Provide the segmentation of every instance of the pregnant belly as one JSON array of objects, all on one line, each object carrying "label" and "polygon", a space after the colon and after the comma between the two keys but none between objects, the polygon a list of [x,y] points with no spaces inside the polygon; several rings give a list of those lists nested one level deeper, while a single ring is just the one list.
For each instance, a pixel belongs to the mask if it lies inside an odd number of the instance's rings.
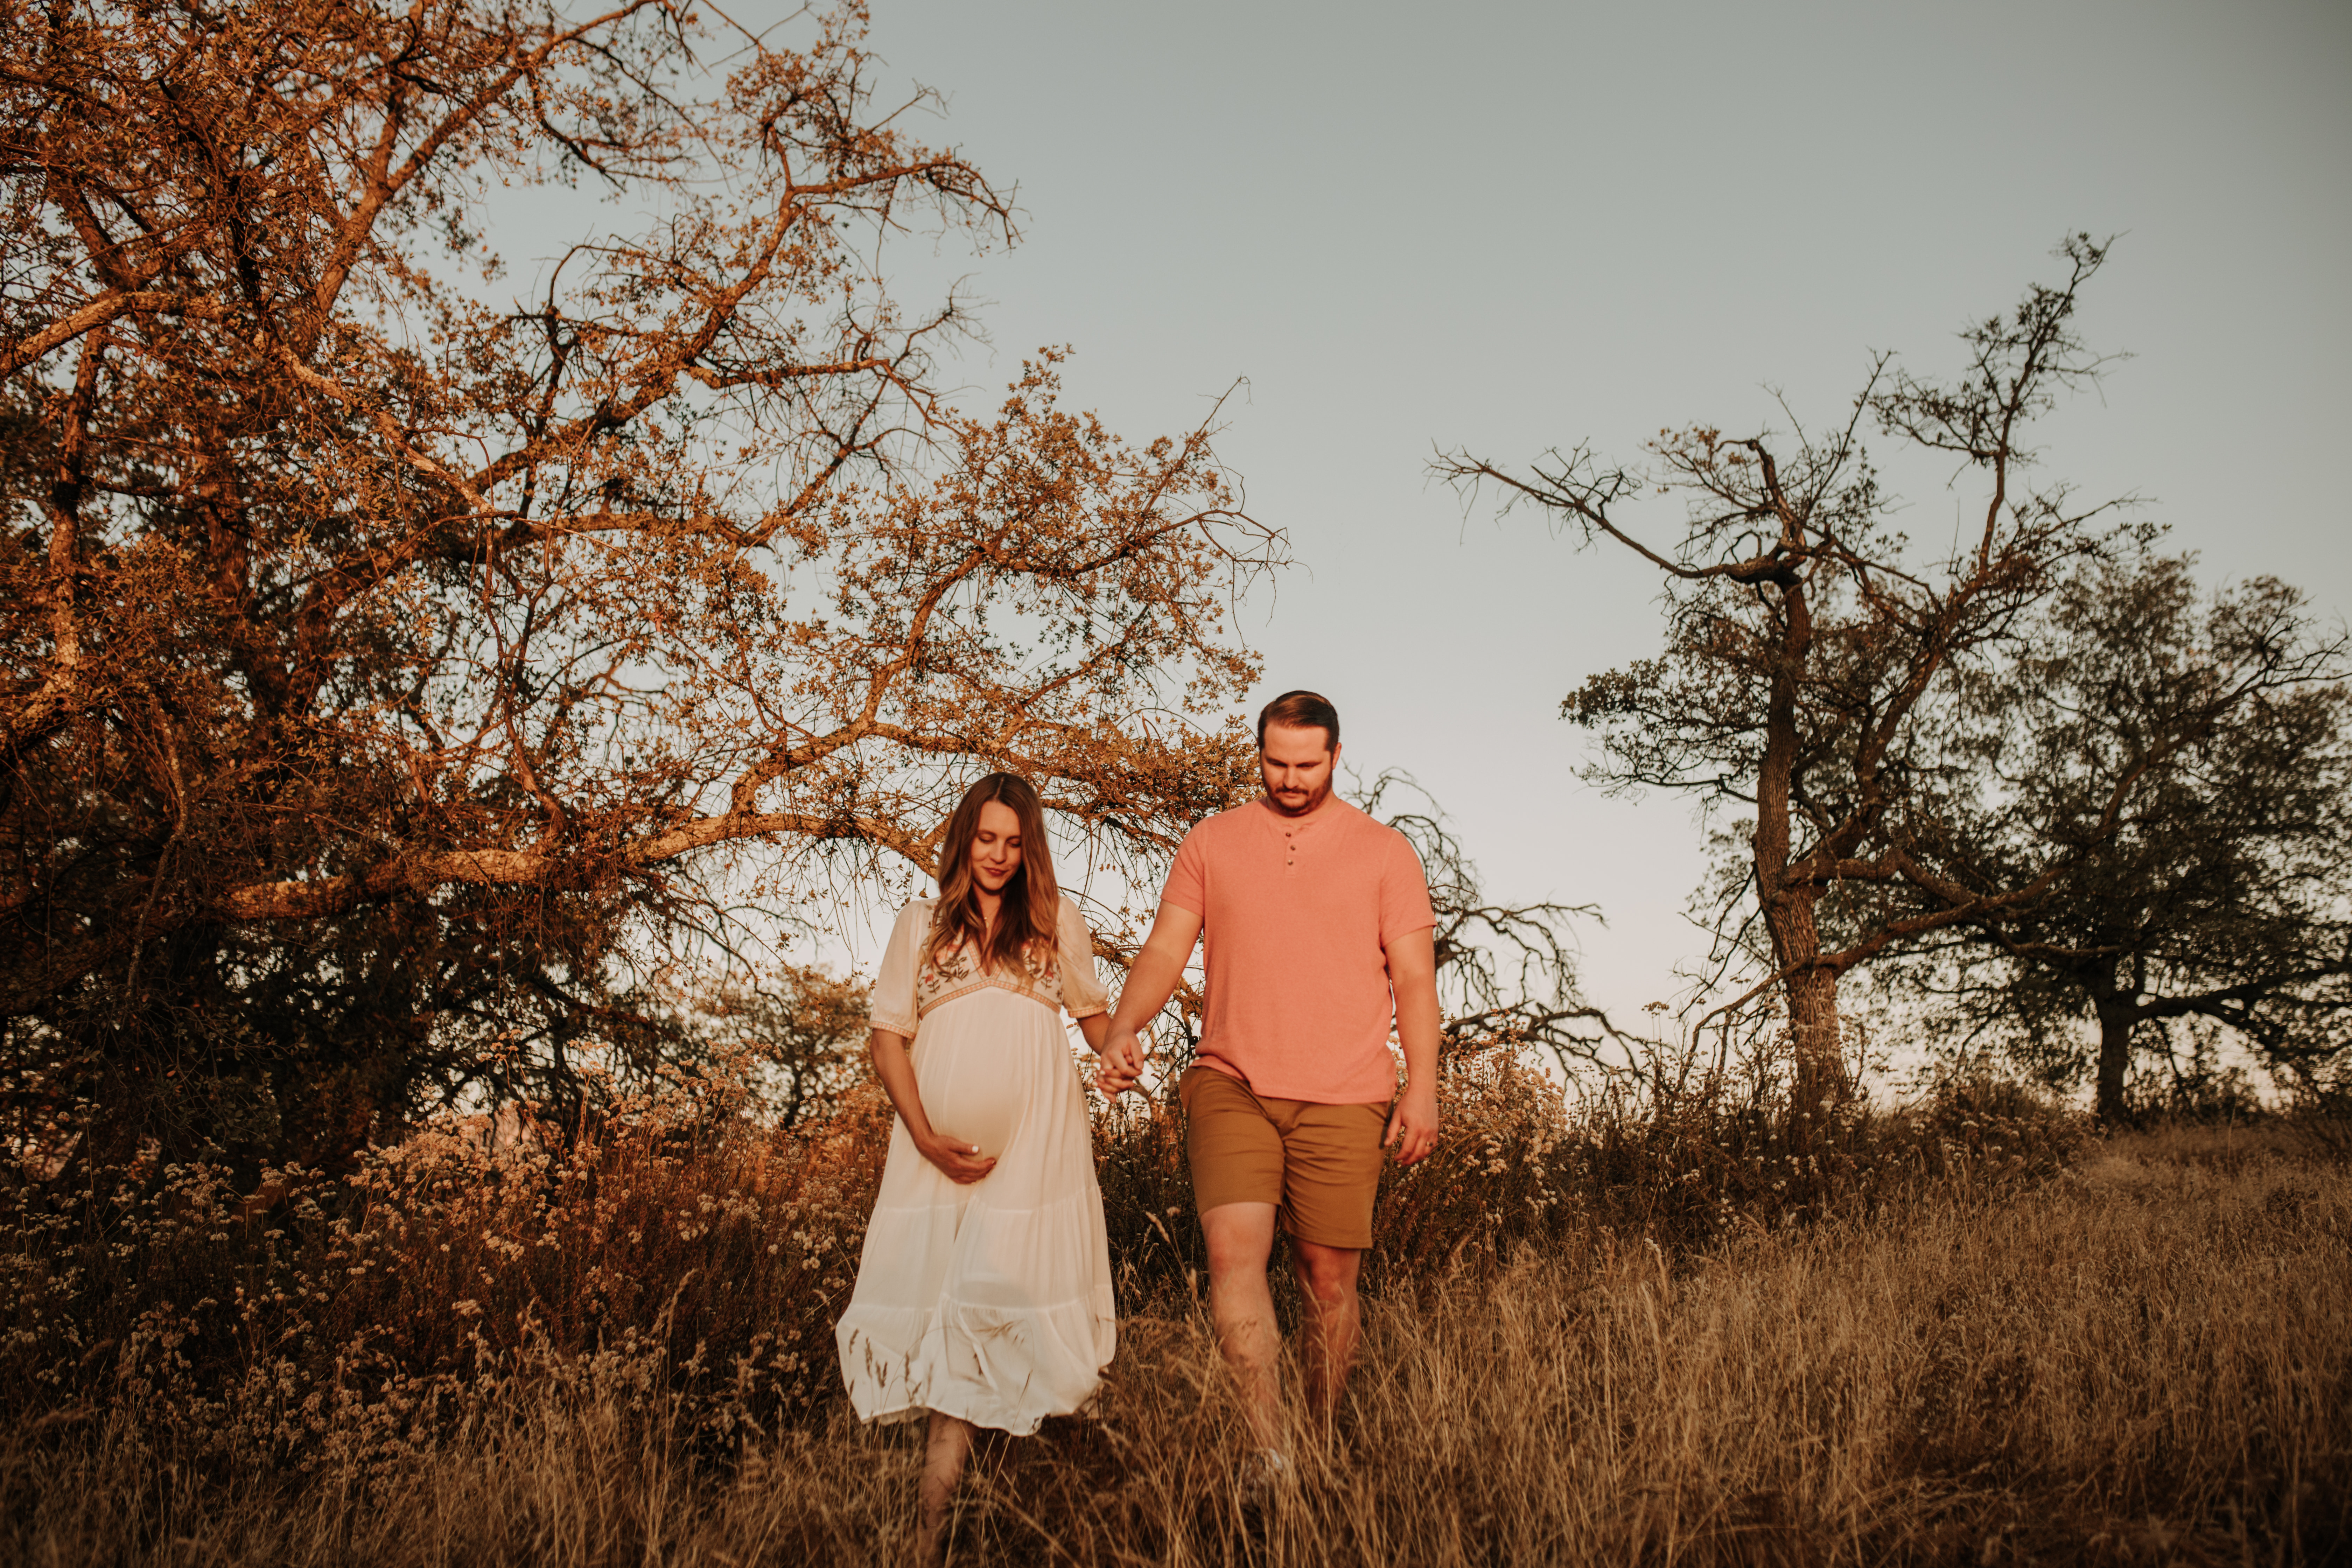
[{"label": "pregnant belly", "polygon": [[991,1047],[980,1042],[968,1042],[930,1055],[918,1065],[918,1081],[926,1114],[938,1132],[967,1145],[977,1145],[983,1155],[1000,1157],[1019,1127],[1027,1108],[1029,1072],[1024,1071],[1017,1049]]}]

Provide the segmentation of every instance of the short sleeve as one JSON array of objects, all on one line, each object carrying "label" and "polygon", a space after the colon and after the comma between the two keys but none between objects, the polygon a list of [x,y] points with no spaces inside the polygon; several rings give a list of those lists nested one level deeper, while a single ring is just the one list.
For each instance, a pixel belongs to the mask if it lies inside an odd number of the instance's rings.
[{"label": "short sleeve", "polygon": [[929,900],[917,900],[902,909],[887,946],[876,981],[869,993],[869,1026],[911,1038],[918,1029],[917,984],[921,965],[921,948],[930,931],[932,905]]},{"label": "short sleeve", "polygon": [[1076,904],[1066,896],[1061,901],[1059,937],[1060,987],[1063,1004],[1074,1019],[1108,1012],[1108,994],[1100,979],[1093,953],[1091,934]]},{"label": "short sleeve", "polygon": [[1181,841],[1161,896],[1161,901],[1205,918],[1207,904],[1205,890],[1205,854],[1202,845],[1202,829],[1195,826]]},{"label": "short sleeve", "polygon": [[1402,936],[1434,926],[1434,915],[1423,869],[1408,838],[1392,829],[1389,830],[1390,850],[1381,876],[1381,940],[1383,947]]}]

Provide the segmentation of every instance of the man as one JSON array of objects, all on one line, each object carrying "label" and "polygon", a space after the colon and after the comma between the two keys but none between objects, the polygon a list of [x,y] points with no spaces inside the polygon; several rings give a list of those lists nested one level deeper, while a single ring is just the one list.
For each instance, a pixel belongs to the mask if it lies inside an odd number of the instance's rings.
[{"label": "man", "polygon": [[[1288,691],[1267,705],[1257,721],[1264,799],[1200,823],[1181,843],[1151,929],[1108,1027],[1097,1083],[1110,1097],[1132,1087],[1144,1064],[1136,1031],[1165,1005],[1204,930],[1206,989],[1198,1061],[1179,1084],[1188,1118],[1188,1153],[1210,1264],[1212,1306],[1223,1355],[1239,1382],[1258,1455],[1255,1483],[1272,1481],[1289,1467],[1280,1420],[1277,1329],[1266,1274],[1277,1228],[1287,1233],[1307,1305],[1306,1391],[1310,1413],[1328,1426],[1342,1392],[1359,1338],[1358,1269],[1367,1247],[1383,1146],[1409,1166],[1434,1148],[1440,1128],[1434,1078],[1441,1022],[1435,988],[1432,909],[1423,868],[1405,837],[1331,795],[1340,730],[1333,705],[1313,691]],[[1399,1098],[1388,1044],[1392,1022],[1406,1061],[1406,1086]]]}]

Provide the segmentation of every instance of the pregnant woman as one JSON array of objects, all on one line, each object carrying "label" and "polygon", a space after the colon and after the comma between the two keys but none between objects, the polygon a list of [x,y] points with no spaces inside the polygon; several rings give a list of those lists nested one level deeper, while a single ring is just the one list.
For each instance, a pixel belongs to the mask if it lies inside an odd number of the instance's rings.
[{"label": "pregnant woman", "polygon": [[911,901],[898,917],[872,993],[870,1058],[898,1114],[853,1295],[835,1332],[852,1406],[864,1420],[929,1419],[921,1495],[921,1559],[940,1558],[947,1514],[977,1426],[1028,1435],[1048,1415],[1074,1413],[1090,1397],[1115,1350],[1115,1316],[1106,1236],[1084,1099],[1060,1016],[1066,1007],[1097,1049],[1107,1028],[1107,995],[1095,973],[1089,933],[1076,905],[1061,895],[1051,866],[1039,796],[1023,778],[998,772],[975,784],[951,815],[943,837],[940,898]]}]

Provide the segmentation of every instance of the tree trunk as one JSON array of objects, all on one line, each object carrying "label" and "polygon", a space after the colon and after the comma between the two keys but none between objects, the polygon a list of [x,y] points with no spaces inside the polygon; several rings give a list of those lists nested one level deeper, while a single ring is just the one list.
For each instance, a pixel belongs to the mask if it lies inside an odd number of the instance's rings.
[{"label": "tree trunk", "polygon": [[[1810,1147],[1832,1098],[1843,1100],[1845,1093],[1837,1016],[1837,970],[1820,964],[1822,948],[1815,913],[1822,884],[1809,877],[1790,878],[1792,788],[1798,749],[1799,680],[1809,658],[1811,626],[1809,601],[1801,580],[1783,585],[1784,624],[1779,655],[1771,669],[1766,717],[1766,746],[1759,766],[1753,858],[1758,893],[1789,1005],[1795,1064],[1790,1107],[1791,1144]],[[1788,542],[1801,543],[1801,534],[1791,531]],[[1766,478],[1777,487],[1768,458]]]},{"label": "tree trunk", "polygon": [[2100,1123],[2111,1127],[2123,1125],[2130,1120],[2124,1088],[2130,1058],[2131,1037],[2139,1014],[2132,998],[2111,991],[2095,994],[2094,1000],[2100,1033],[2096,1077],[2095,1114]]},{"label": "tree trunk", "polygon": [[1796,1058],[1791,1110],[1800,1125],[1808,1129],[1818,1126],[1831,1106],[1843,1101],[1849,1093],[1843,1068],[1837,997],[1838,977],[1832,969],[1816,968],[1790,977],[1787,984]]},{"label": "tree trunk", "polygon": [[1846,1097],[1837,1006],[1838,974],[1835,969],[1819,963],[1821,945],[1809,889],[1782,892],[1764,910],[1777,962],[1787,973],[1781,986],[1789,1009],[1795,1063],[1790,1101],[1791,1141],[1801,1146],[1811,1143],[1830,1106]]}]

